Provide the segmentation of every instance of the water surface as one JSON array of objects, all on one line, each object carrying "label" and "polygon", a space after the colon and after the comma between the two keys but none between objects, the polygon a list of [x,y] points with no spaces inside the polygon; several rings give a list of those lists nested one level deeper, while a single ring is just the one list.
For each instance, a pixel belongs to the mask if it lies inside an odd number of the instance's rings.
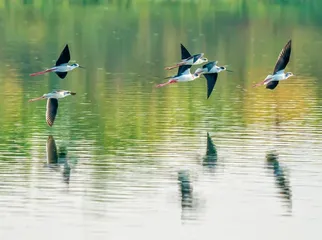
[{"label": "water surface", "polygon": [[[147,1],[81,1],[40,1],[0,1],[0,100],[0,213],[0,239],[255,239],[321,239],[322,203],[322,134],[322,91],[321,78],[322,18],[320,1],[215,1]],[[202,78],[192,82],[156,89],[155,85],[164,81],[164,77],[175,74],[177,70],[167,71],[163,68],[177,62],[180,57],[180,42],[192,53],[204,52],[210,60],[217,60],[235,72],[221,72],[211,97],[206,100],[206,80]],[[292,56],[287,69],[297,76],[282,83],[273,91],[251,86],[272,72],[278,53],[289,39],[293,40]],[[66,43],[70,46],[72,59],[87,68],[74,70],[63,80],[52,74],[29,78],[30,73],[52,66]],[[61,99],[55,124],[51,129],[45,122],[46,101],[28,103],[28,99],[40,96],[55,89],[64,89],[77,92],[77,96]]]}]

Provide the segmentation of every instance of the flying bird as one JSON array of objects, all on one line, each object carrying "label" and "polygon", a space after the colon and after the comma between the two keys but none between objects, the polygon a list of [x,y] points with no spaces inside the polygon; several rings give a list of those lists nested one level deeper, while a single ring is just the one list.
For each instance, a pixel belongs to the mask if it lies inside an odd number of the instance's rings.
[{"label": "flying bird", "polygon": [[288,41],[288,42],[281,51],[279,55],[272,75],[268,75],[265,79],[265,80],[261,82],[254,85],[253,87],[256,87],[265,84],[267,89],[271,89],[272,90],[276,88],[279,82],[279,81],[288,79],[289,77],[294,76],[292,72],[288,72],[284,73],[284,71],[289,61],[291,53],[291,40]]},{"label": "flying bird", "polygon": [[58,99],[66,97],[70,95],[76,95],[76,93],[70,91],[62,90],[58,90],[50,93],[44,94],[43,96],[29,100],[29,102],[33,102],[39,100],[47,99],[46,116],[46,121],[49,126],[52,127],[54,123],[57,114],[58,108]]},{"label": "flying bird", "polygon": [[30,74],[30,76],[35,76],[43,74],[50,72],[54,72],[62,79],[64,79],[69,71],[71,71],[76,68],[85,68],[76,63],[74,63],[70,65],[68,63],[70,60],[70,53],[69,48],[67,43],[65,47],[59,57],[57,61],[56,60],[56,64],[54,67],[47,69],[43,71]]},{"label": "flying bird", "polygon": [[229,71],[226,67],[228,66],[217,66],[218,61],[212,61],[202,66],[202,68],[198,68],[195,72],[197,74],[203,74],[207,80],[207,99],[209,98],[212,92],[217,80],[218,74],[219,72],[224,71],[232,72],[230,69]]},{"label": "flying bird", "polygon": [[182,55],[181,61],[173,66],[169,67],[164,68],[167,70],[169,70],[178,67],[186,65],[196,65],[201,64],[208,61],[208,59],[204,57],[204,53],[196,54],[191,56],[191,55],[181,43],[181,50],[182,52],[185,51],[185,53],[189,53],[183,57]]},{"label": "flying bird", "polygon": [[[180,65],[178,69],[178,73],[174,76],[168,77],[166,78],[170,78],[168,82],[157,85],[156,87],[162,87],[166,85],[175,83],[179,82],[183,82],[192,81],[200,77],[200,74],[194,73],[195,74],[191,74],[190,69],[192,65]],[[191,55],[187,49],[181,44],[181,58],[184,59],[188,58]]]},{"label": "flying bird", "polygon": [[193,75],[190,71],[190,67],[192,66],[185,65],[179,67],[177,75],[169,77],[166,78],[170,78],[169,81],[161,84],[159,84],[155,87],[162,87],[166,85],[175,83],[180,82],[185,82],[192,81],[200,77],[200,74],[194,73]]}]

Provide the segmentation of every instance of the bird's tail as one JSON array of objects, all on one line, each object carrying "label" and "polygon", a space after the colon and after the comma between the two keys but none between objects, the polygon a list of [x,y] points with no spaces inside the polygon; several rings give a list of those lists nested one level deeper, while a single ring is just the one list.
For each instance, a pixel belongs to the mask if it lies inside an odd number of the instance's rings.
[{"label": "bird's tail", "polygon": [[54,70],[52,69],[48,69],[43,71],[30,74],[30,76],[35,76],[44,74],[48,72],[52,72]]}]

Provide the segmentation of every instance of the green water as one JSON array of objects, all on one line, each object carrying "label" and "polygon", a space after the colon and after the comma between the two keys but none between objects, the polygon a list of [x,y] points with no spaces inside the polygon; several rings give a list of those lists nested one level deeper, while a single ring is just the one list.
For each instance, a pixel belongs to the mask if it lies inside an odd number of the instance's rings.
[{"label": "green water", "polygon": [[[0,213],[0,239],[131,239],[207,239],[215,237],[222,239],[320,239],[322,235],[320,228],[322,217],[321,173],[322,139],[322,63],[320,51],[322,47],[322,2],[318,0],[306,1],[205,0],[195,1],[81,1],[31,0],[27,1],[0,1]],[[180,42],[193,54],[203,52],[208,59],[230,67],[233,73],[221,72],[211,98],[206,99],[206,80],[203,78],[190,82],[155,88],[165,77],[175,74],[176,70],[163,70],[180,60]],[[292,39],[292,55],[286,70],[297,75],[282,83],[273,91],[251,87],[272,72],[279,52],[289,39]],[[45,117],[46,101],[29,103],[28,99],[38,97],[54,89],[72,90],[78,94],[61,100],[57,117],[53,128],[47,127]],[[28,74],[53,66],[63,47],[68,43],[71,51],[71,60],[87,68],[71,71],[63,81],[53,73],[35,77]]]}]

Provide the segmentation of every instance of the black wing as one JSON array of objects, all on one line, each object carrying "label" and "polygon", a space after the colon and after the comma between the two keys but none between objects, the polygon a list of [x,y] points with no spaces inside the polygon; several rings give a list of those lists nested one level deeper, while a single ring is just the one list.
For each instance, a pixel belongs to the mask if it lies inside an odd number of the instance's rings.
[{"label": "black wing", "polygon": [[[191,55],[187,49],[181,44],[181,60],[186,59],[191,57]],[[184,72],[188,69],[191,68],[192,65],[183,65],[179,67],[178,70],[177,76],[181,75]]]},{"label": "black wing", "polygon": [[202,57],[203,57],[204,54],[202,53],[194,55],[193,56],[193,63],[194,63],[199,59]]},{"label": "black wing", "polygon": [[190,57],[191,57],[191,55],[187,49],[181,44],[181,59],[184,60],[182,59],[186,59]]},{"label": "black wing", "polygon": [[288,42],[281,51],[278,57],[274,70],[273,74],[274,74],[279,71],[285,69],[289,61],[289,60],[291,53],[291,40],[288,41]]},{"label": "black wing", "polygon": [[279,82],[280,81],[272,81],[270,82],[266,85],[267,90],[268,89],[271,89],[272,90],[276,88]]},{"label": "black wing", "polygon": [[179,76],[180,75],[188,69],[190,69],[192,65],[183,65],[179,67],[178,70],[177,76]]},{"label": "black wing", "polygon": [[202,68],[207,68],[208,72],[209,71],[217,64],[217,61],[211,61],[213,62],[208,62],[208,63],[202,66]]},{"label": "black wing", "polygon": [[64,79],[66,76],[68,72],[54,72],[62,79]]},{"label": "black wing", "polygon": [[57,61],[56,62],[56,66],[60,66],[59,65],[68,63],[70,60],[70,53],[69,48],[67,43],[65,47],[66,48],[64,48],[59,57]]},{"label": "black wing", "polygon": [[49,126],[51,127],[54,123],[58,109],[58,99],[54,98],[49,98],[47,101],[46,117],[46,121]]},{"label": "black wing", "polygon": [[207,82],[207,99],[209,98],[211,94],[216,83],[217,78],[218,74],[219,73],[213,73],[209,74],[204,74],[205,78],[206,76]]},{"label": "black wing", "polygon": [[57,164],[58,162],[58,157],[56,144],[54,139],[52,135],[49,135],[47,141],[46,147],[47,163],[50,164]]}]

